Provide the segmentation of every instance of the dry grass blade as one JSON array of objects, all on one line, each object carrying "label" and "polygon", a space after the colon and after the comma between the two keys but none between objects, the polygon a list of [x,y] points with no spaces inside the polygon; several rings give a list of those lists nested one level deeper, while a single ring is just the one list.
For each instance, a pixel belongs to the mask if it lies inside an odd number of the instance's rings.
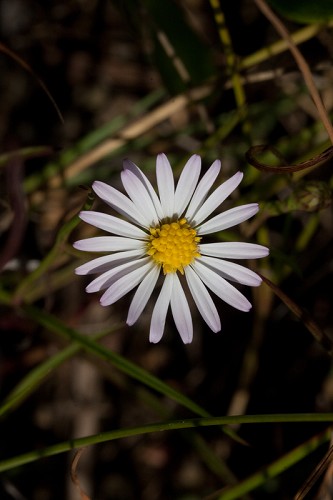
[{"label": "dry grass blade", "polygon": [[301,488],[297,493],[294,498],[294,500],[303,500],[312,488],[317,480],[323,473],[326,469],[332,465],[333,453],[333,446],[331,446],[328,451],[323,458],[319,463],[313,472]]},{"label": "dry grass blade", "polygon": [[[124,145],[128,142],[141,136],[163,121],[168,119],[175,114],[181,111],[194,102],[203,99],[209,95],[212,89],[212,85],[206,85],[189,91],[185,94],[182,94],[170,100],[129,125],[119,132],[118,136],[104,141],[93,149],[80,157],[69,166],[64,173],[66,179],[72,178]],[[63,179],[59,176],[55,176],[50,183],[52,187],[59,187]]]},{"label": "dry grass blade", "polygon": [[73,483],[76,487],[80,495],[82,500],[91,500],[91,499],[85,492],[82,488],[80,484],[80,481],[78,477],[77,470],[80,458],[86,448],[81,448],[83,449],[80,449],[76,452],[72,462],[71,467],[70,473],[71,475],[71,479]]},{"label": "dry grass blade", "polygon": [[254,0],[257,6],[265,16],[272,24],[281,37],[285,40],[302,74],[309,91],[317,109],[320,118],[333,145],[333,127],[330,120],[320,95],[317,89],[311,72],[308,64],[292,39],[288,31],[281,21],[270,8],[264,0]]},{"label": "dry grass blade", "polygon": [[61,122],[64,123],[64,120],[60,110],[50,92],[44,83],[36,74],[33,70],[28,63],[27,63],[20,57],[14,52],[7,47],[2,43],[0,41],[0,51],[6,54],[14,60],[35,78],[40,86],[46,94],[55,109],[58,116]]}]

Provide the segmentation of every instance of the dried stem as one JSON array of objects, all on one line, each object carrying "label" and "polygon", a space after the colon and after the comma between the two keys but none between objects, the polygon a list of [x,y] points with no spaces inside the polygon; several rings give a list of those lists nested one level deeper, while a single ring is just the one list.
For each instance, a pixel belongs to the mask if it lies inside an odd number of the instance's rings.
[{"label": "dried stem", "polygon": [[333,145],[333,128],[322,100],[314,82],[309,66],[301,53],[293,41],[287,29],[267,4],[264,0],[254,0],[257,6],[272,24],[276,30],[287,43],[304,78],[304,80],[315,104],[319,115],[331,141]]}]

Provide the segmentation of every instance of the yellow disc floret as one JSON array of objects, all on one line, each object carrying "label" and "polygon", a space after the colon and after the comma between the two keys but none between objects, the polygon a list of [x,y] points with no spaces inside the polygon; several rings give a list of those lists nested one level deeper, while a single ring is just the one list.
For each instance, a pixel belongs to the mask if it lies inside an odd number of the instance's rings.
[{"label": "yellow disc floret", "polygon": [[184,267],[192,263],[195,258],[200,256],[198,249],[198,244],[201,238],[197,236],[197,232],[190,226],[185,218],[173,222],[162,224],[160,227],[150,228],[150,236],[147,250],[147,254],[153,258],[155,262],[162,266],[164,274],[170,273],[174,273],[178,271],[182,274],[184,273]]}]

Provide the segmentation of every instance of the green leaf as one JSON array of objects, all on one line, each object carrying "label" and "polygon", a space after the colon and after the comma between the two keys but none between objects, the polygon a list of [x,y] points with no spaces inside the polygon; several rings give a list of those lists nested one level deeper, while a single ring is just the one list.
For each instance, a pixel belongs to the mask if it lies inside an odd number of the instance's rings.
[{"label": "green leaf", "polygon": [[278,13],[291,20],[302,23],[328,22],[329,20],[333,19],[333,0],[316,0],[318,1],[310,0],[267,0]]}]

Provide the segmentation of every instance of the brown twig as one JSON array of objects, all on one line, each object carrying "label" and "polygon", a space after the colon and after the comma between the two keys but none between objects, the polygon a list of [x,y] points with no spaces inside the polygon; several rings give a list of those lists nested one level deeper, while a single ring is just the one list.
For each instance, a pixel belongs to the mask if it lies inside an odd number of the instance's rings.
[{"label": "brown twig", "polygon": [[[288,165],[282,157],[280,153],[274,148],[268,145],[257,145],[251,147],[245,154],[246,159],[249,164],[262,171],[278,173],[279,174],[290,173],[300,171],[314,166],[318,166],[329,159],[333,158],[333,146],[329,147],[318,155],[309,159],[304,161],[297,164]],[[282,161],[282,165],[278,166],[269,165],[264,163],[257,160],[256,156],[266,151],[270,151],[277,157]]]},{"label": "brown twig", "polygon": [[81,456],[86,449],[87,448],[83,448],[81,449],[80,449],[76,452],[72,461],[70,472],[72,481],[73,483],[76,487],[77,488],[82,500],[91,500],[91,499],[81,487],[79,477],[78,479],[77,469]]},{"label": "brown twig", "polygon": [[21,57],[7,47],[2,43],[0,41],[0,51],[6,54],[18,63],[22,67],[34,77],[47,96],[51,102],[61,122],[64,123],[64,119],[58,106],[50,92],[43,81],[39,78],[29,64],[24,61]]},{"label": "brown twig", "polygon": [[294,500],[303,500],[309,492],[313,487],[316,482],[319,478],[330,465],[332,463],[333,455],[333,446],[331,446],[328,451],[307,480],[306,481],[301,488],[297,493],[294,498]]},{"label": "brown twig", "polygon": [[276,285],[267,278],[259,273],[262,279],[272,290],[288,308],[304,325],[313,336],[322,346],[326,350],[330,356],[333,356],[333,344],[330,338],[319,326],[310,316],[309,313],[299,306]]}]

